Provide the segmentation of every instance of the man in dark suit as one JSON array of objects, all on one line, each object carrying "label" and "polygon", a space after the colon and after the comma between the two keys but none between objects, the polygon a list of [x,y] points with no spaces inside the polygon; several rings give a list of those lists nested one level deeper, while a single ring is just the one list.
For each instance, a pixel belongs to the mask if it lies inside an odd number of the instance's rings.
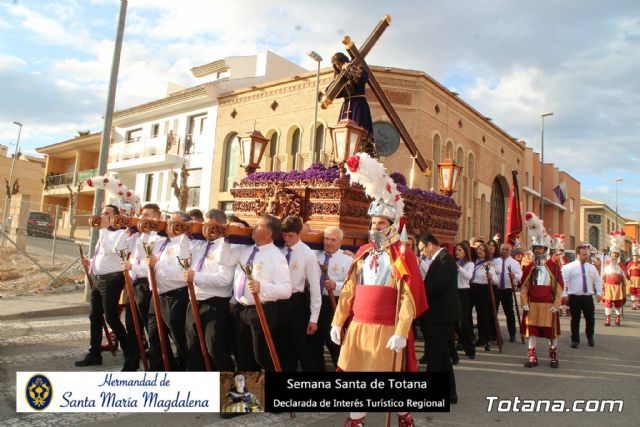
[{"label": "man in dark suit", "polygon": [[430,307],[420,318],[421,325],[426,334],[426,349],[427,371],[441,371],[450,373],[450,396],[452,405],[457,403],[458,399],[453,368],[448,344],[448,340],[453,332],[455,322],[462,320],[461,310],[457,288],[457,267],[455,259],[445,249],[440,247],[438,239],[430,233],[425,233],[419,239],[427,244],[426,252],[432,260],[424,281],[426,292],[429,297]]}]

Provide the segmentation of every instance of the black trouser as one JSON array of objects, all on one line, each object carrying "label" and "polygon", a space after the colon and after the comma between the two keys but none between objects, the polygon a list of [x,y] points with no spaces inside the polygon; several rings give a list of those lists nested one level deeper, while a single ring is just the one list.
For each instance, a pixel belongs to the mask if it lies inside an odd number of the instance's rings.
[{"label": "black trouser", "polygon": [[455,379],[448,341],[453,332],[454,322],[431,322],[425,321],[424,323],[426,334],[426,338],[427,346],[425,350],[427,365],[426,371],[431,372],[450,372],[450,396],[457,397],[457,393]]},{"label": "black trouser", "polygon": [[461,344],[467,356],[475,355],[475,348],[473,342],[473,338],[471,312],[469,308],[469,295],[470,291],[467,287],[463,289],[458,289],[458,294],[461,306],[461,310],[463,315],[463,320],[455,323],[455,331]]},{"label": "black trouser", "polygon": [[[234,315],[234,324],[237,358],[237,369],[240,371],[258,371],[263,368],[266,371],[275,371],[274,367],[255,306],[245,306],[237,303]],[[279,316],[278,309],[275,302],[264,302],[262,305],[268,327],[273,338],[275,328],[278,323]]]},{"label": "black trouser", "polygon": [[[480,343],[485,344],[489,343],[489,329],[488,314],[490,314],[489,303],[490,305],[490,299],[489,289],[487,284],[480,284],[472,283],[470,286],[470,301],[471,303],[468,310],[469,316],[472,319],[472,311],[475,306],[478,326],[478,336]],[[493,322],[493,316],[492,318],[492,324]]]},{"label": "black trouser", "polygon": [[[150,371],[164,371],[164,366],[162,356],[159,333],[153,297],[149,307],[147,326],[148,325],[149,344],[148,361]],[[176,370],[177,362],[174,356],[171,344],[169,340],[169,334],[165,325],[165,341],[167,344],[168,356],[171,369]]]},{"label": "black trouser", "polygon": [[495,300],[496,310],[496,314],[501,304],[505,314],[507,323],[507,326],[510,337],[515,337],[516,333],[515,317],[513,299],[514,294],[512,288],[506,289],[498,289],[497,293],[494,294]]},{"label": "black trouser", "polygon": [[277,329],[277,336],[274,338],[278,349],[283,371],[296,371],[299,363],[304,371],[313,371],[313,357],[310,349],[307,343],[307,328],[309,321],[309,305],[303,292],[298,292],[292,294],[288,300],[281,300],[277,301],[279,318],[287,321],[280,322]]},{"label": "black trouser", "polygon": [[581,314],[584,315],[586,324],[585,331],[587,339],[591,339],[594,337],[595,319],[595,309],[592,295],[569,295],[569,303],[571,318],[571,341],[580,343],[580,338],[579,333]]},{"label": "black trouser", "polygon": [[[200,316],[207,353],[212,361],[213,371],[230,372],[236,371],[231,355],[231,351],[227,344],[227,337],[232,331],[229,319],[229,304],[230,298],[214,297],[198,302],[198,311]],[[189,304],[186,315],[187,371],[204,371],[205,367],[191,304]]]},{"label": "black trouser", "polygon": [[330,335],[331,325],[334,313],[331,305],[329,296],[323,295],[321,308],[318,321],[318,329],[315,334],[306,336],[313,357],[314,371],[326,371],[326,367],[324,355],[324,348],[325,344],[329,351],[333,365],[335,370],[339,356],[340,347],[331,340]]},{"label": "black trouser", "polygon": [[[144,337],[144,330],[148,330],[148,318],[151,295],[147,278],[138,278],[132,285],[135,302],[142,336]],[[129,348],[128,354],[125,358],[123,370],[138,370],[140,357],[135,330],[135,326],[129,302],[125,306],[125,324],[127,329],[129,340],[128,344]]]},{"label": "black trouser", "polygon": [[[172,369],[178,371],[184,371],[186,368],[186,335],[185,328],[186,310],[189,303],[188,291],[186,285],[185,287],[167,292],[159,295],[162,320],[165,326],[165,330],[171,337],[176,347],[175,362],[175,367],[172,363]],[[168,352],[171,353],[170,347]]]},{"label": "black trouser", "polygon": [[96,356],[100,356],[103,328],[103,316],[109,326],[116,336],[125,355],[128,355],[128,340],[126,330],[120,319],[118,312],[119,299],[124,285],[124,277],[122,272],[116,272],[110,274],[94,276],[94,285],[91,294],[91,309],[89,317],[90,321],[90,348],[89,352]]}]

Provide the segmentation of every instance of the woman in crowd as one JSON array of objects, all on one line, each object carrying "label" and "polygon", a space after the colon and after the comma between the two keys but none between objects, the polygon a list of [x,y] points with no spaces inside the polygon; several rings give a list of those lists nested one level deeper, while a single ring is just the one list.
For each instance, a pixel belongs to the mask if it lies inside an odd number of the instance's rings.
[{"label": "woman in crowd", "polygon": [[[477,257],[470,280],[470,295],[471,305],[469,308],[470,317],[474,306],[476,311],[478,326],[478,339],[474,346],[484,346],[486,351],[490,351],[489,336],[489,320],[490,306],[489,281],[496,283],[498,279],[492,262],[489,256],[489,250],[486,244],[482,243],[476,247]],[[486,269],[488,266],[488,274]]]},{"label": "woman in crowd", "polygon": [[471,312],[469,303],[470,297],[470,286],[469,281],[473,275],[474,267],[474,263],[471,258],[471,250],[469,242],[465,240],[459,243],[455,247],[455,256],[458,266],[458,275],[457,282],[459,298],[463,315],[463,320],[455,325],[455,331],[466,355],[471,359],[475,359],[475,348],[473,342],[472,323]]}]

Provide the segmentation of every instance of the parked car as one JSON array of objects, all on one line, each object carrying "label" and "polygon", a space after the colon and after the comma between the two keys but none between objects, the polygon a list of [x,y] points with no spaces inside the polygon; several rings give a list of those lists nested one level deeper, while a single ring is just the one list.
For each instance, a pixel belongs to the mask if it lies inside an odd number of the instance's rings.
[{"label": "parked car", "polygon": [[26,230],[29,236],[43,237],[52,238],[54,229],[54,223],[49,213],[43,212],[30,211],[29,213]]}]

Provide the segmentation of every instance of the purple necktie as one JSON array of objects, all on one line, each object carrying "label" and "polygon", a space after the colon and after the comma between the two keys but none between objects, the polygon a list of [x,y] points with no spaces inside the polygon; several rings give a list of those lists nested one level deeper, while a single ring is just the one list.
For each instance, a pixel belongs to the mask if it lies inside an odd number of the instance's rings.
[{"label": "purple necktie", "polygon": [[163,255],[162,254],[168,244],[170,240],[170,238],[168,237],[166,237],[165,241],[164,241],[159,250],[159,255]]},{"label": "purple necktie", "polygon": [[581,263],[582,276],[583,288],[583,293],[586,295],[588,292],[586,276],[585,268],[584,263]]},{"label": "purple necktie", "polygon": [[[324,282],[327,278],[326,276],[325,278],[324,269],[321,274],[320,283],[320,289],[321,295],[324,288]],[[328,272],[328,268],[329,262],[332,256],[333,255],[329,254],[325,253],[325,259],[323,264],[327,270],[327,274]]]},{"label": "purple necktie", "polygon": [[290,259],[292,251],[292,248],[290,247],[288,247],[287,250],[286,258],[287,264],[290,264]]},{"label": "purple necktie", "polygon": [[506,264],[506,260],[503,260],[502,265],[500,281],[500,289],[505,289],[505,276]]},{"label": "purple necktie", "polygon": [[205,251],[203,256],[196,266],[195,271],[198,272],[202,269],[204,263],[211,247],[214,242],[210,241],[207,244]]},{"label": "purple necktie", "polygon": [[[247,280],[247,276],[246,276],[243,271],[243,277],[240,279],[238,288],[236,290],[236,300],[245,295],[244,294],[245,287]],[[249,265],[253,260],[256,254],[259,250],[258,246],[254,246],[253,250],[248,259],[245,265]]]}]

